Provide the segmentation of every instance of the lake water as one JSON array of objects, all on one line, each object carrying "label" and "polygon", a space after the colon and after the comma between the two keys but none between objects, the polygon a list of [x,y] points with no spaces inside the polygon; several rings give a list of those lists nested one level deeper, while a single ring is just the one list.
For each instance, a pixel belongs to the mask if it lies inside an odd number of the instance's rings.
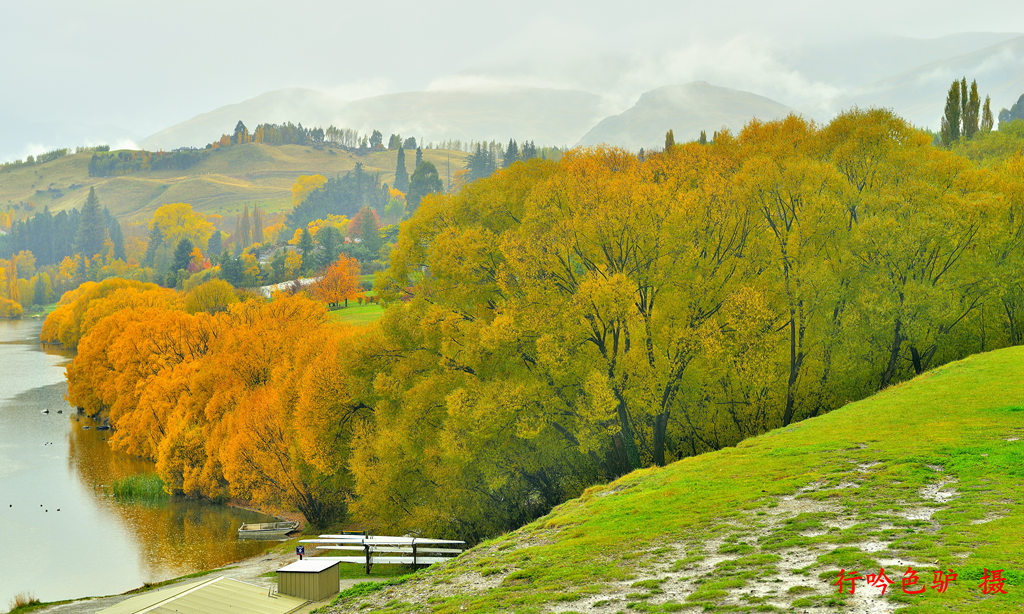
[{"label": "lake water", "polygon": [[44,601],[118,593],[152,582],[224,565],[262,552],[267,542],[239,541],[235,532],[242,522],[267,521],[267,516],[230,507],[191,501],[174,501],[158,506],[115,501],[106,495],[106,485],[116,478],[154,470],[152,463],[111,451],[104,440],[110,432],[81,428],[94,423],[88,418],[76,416],[65,400],[64,366],[70,358],[38,344],[40,320],[7,322],[0,319],[0,612],[5,611],[15,594],[27,592]]}]

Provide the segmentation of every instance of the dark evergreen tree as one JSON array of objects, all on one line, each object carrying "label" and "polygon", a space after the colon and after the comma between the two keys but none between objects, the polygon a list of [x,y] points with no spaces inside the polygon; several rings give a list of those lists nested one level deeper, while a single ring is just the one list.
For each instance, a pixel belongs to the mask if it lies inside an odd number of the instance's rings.
[{"label": "dark evergreen tree", "polygon": [[396,167],[394,184],[394,188],[404,193],[408,191],[409,183],[409,176],[406,168],[404,148],[399,146],[397,156]]},{"label": "dark evergreen tree", "polygon": [[698,140],[698,143],[702,145],[706,145],[708,141],[707,138],[705,130],[701,130],[700,133]]},{"label": "dark evergreen tree", "polygon": [[319,266],[326,267],[338,259],[343,242],[343,238],[339,230],[332,226],[326,226],[318,231],[315,239],[321,248],[320,253]]},{"label": "dark evergreen tree", "polygon": [[287,217],[287,223],[290,229],[302,228],[312,221],[318,219],[326,219],[328,215],[343,215],[352,218],[362,206],[368,206],[381,212],[388,202],[388,196],[381,183],[379,174],[370,174],[365,171],[361,163],[357,163],[355,168],[342,176],[329,179],[322,187],[310,193]]},{"label": "dark evergreen tree", "polygon": [[521,149],[520,155],[520,159],[525,160],[529,160],[533,159],[537,157],[537,149],[533,141],[525,142]]},{"label": "dark evergreen tree", "polygon": [[272,259],[270,265],[273,277],[272,278],[271,283],[279,283],[285,281],[286,265],[286,251],[282,249],[277,250]]},{"label": "dark evergreen tree", "polygon": [[212,258],[219,257],[223,249],[223,239],[221,231],[215,230],[209,239],[208,242],[206,253],[210,254]]},{"label": "dark evergreen tree", "polygon": [[415,158],[414,170],[422,163],[423,159],[422,147],[416,147]]},{"label": "dark evergreen tree", "polygon": [[75,252],[90,258],[95,255],[102,253],[107,236],[107,226],[94,189],[91,187],[86,202],[82,208],[81,215],[75,247]]},{"label": "dark evergreen tree", "polygon": [[411,213],[417,209],[423,197],[430,194],[440,192],[444,189],[436,168],[431,162],[423,162],[417,166],[410,180],[410,184],[409,191],[407,195],[407,211]]},{"label": "dark evergreen tree", "polygon": [[383,244],[380,234],[376,216],[373,211],[368,208],[363,208],[355,219],[357,224],[356,233],[360,239],[362,245],[367,251],[370,258],[376,258]]},{"label": "dark evergreen tree", "polygon": [[467,170],[469,170],[469,180],[472,181],[487,177],[494,173],[496,169],[496,164],[492,153],[489,148],[485,148],[478,144],[475,151],[467,160]]},{"label": "dark evergreen tree", "polygon": [[389,138],[387,150],[391,151],[396,150],[402,146],[402,140],[400,135],[396,134],[391,134]]},{"label": "dark evergreen tree", "polygon": [[224,251],[221,256],[221,274],[224,280],[237,287],[241,285],[243,281],[243,273],[244,275],[243,265],[240,258],[234,257],[228,252]]},{"label": "dark evergreen tree", "polygon": [[666,151],[670,149],[675,145],[674,135],[673,130],[669,129],[666,133],[665,138],[665,149]]},{"label": "dark evergreen tree", "polygon": [[502,164],[503,168],[507,168],[520,159],[519,154],[519,148],[517,142],[511,138],[504,152]]},{"label": "dark evergreen tree", "polygon": [[190,262],[194,247],[191,241],[187,238],[182,238],[176,246],[174,253],[170,272],[174,273],[178,271],[187,269]]}]

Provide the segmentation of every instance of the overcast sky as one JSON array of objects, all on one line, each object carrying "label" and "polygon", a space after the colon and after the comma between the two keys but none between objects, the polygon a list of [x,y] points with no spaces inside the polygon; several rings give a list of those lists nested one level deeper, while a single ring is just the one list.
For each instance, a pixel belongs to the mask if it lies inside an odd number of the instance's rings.
[{"label": "overcast sky", "polygon": [[[37,131],[36,145],[74,145],[49,141],[125,134],[140,138],[202,112],[282,87],[334,88],[351,96],[471,83],[467,76],[514,74],[519,80],[533,76],[540,84],[582,87],[600,86],[600,74],[580,74],[579,66],[600,73],[601,58],[645,58],[648,70],[675,70],[687,77],[686,63],[713,64],[724,50],[748,65],[770,48],[826,43],[878,33],[928,38],[969,31],[1023,32],[1021,2],[974,0],[965,12],[962,0],[903,3],[890,0],[864,0],[834,9],[821,1],[617,2],[530,0],[510,2],[290,0],[286,2],[195,0],[152,2],[112,0],[29,1],[5,2],[0,6],[0,53],[3,79],[0,91],[0,153],[20,148],[27,132]],[[645,76],[620,94],[634,97]]]}]

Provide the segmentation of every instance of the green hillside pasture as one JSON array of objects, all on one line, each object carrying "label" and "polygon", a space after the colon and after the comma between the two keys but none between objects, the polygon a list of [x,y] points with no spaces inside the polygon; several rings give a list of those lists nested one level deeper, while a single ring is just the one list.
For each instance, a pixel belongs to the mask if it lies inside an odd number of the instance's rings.
[{"label": "green hillside pasture", "polygon": [[331,311],[329,313],[329,317],[334,321],[355,325],[363,325],[375,322],[380,319],[384,312],[384,308],[378,304],[368,303],[362,305],[350,300],[350,306]]},{"label": "green hillside pasture", "polygon": [[[147,171],[118,177],[91,177],[87,174],[91,153],[74,154],[40,165],[26,166],[0,172],[0,206],[18,203],[32,203],[37,211],[48,206],[53,212],[79,207],[84,203],[90,187],[95,187],[100,203],[124,221],[145,221],[162,203],[189,202],[198,212],[234,215],[246,205],[259,204],[267,213],[291,209],[291,186],[299,175],[321,174],[327,177],[345,173],[361,162],[369,173],[380,172],[382,182],[393,184],[397,152],[385,151],[360,156],[335,148],[291,145],[279,146],[249,144],[214,150],[203,162],[188,170]],[[461,152],[426,150],[423,157],[437,165],[443,181],[445,173],[444,160],[450,155],[452,173],[464,167],[466,155]],[[415,152],[407,152],[407,166],[412,174]]]},{"label": "green hillside pasture", "polygon": [[[1024,348],[1012,348],[975,356],[940,368],[834,412],[741,442],[737,447],[682,460],[667,467],[637,471],[610,484],[595,487],[520,530],[480,544],[453,563],[417,574],[404,584],[342,601],[330,611],[547,612],[797,611],[820,612],[1020,612],[1024,604]],[[859,580],[854,595],[840,594],[835,584],[841,568],[861,576],[883,569],[895,583],[885,591]],[[1006,594],[984,595],[979,585],[985,569],[1003,570]],[[917,572],[925,593],[911,596],[901,589],[908,566]],[[931,587],[936,570],[950,570],[958,576],[943,594]]]}]

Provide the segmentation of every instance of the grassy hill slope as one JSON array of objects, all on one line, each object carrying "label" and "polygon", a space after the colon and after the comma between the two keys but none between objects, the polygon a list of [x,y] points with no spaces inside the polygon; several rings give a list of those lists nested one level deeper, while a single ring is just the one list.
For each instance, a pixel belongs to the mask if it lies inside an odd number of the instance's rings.
[{"label": "grassy hill slope", "polygon": [[[975,356],[946,366],[825,415],[742,442],[739,446],[686,459],[664,468],[637,471],[610,484],[593,488],[520,530],[479,545],[452,564],[417,574],[403,583],[373,592],[350,591],[331,611],[687,612],[711,611],[892,612],[904,607],[909,612],[1024,612],[1024,348],[1012,348]],[[866,576],[882,568],[895,583],[880,597],[881,589],[858,582],[855,595],[839,595],[834,584],[841,568]],[[985,568],[1003,570],[1008,594],[984,595],[978,586]],[[903,593],[901,579],[911,565],[928,590],[916,597]],[[943,595],[930,586],[936,569],[951,570],[959,575]]]},{"label": "grassy hill slope", "polygon": [[[320,149],[296,145],[274,146],[251,144],[216,150],[201,163],[185,171],[149,171],[117,177],[90,177],[87,172],[91,153],[70,155],[41,165],[24,166],[0,172],[0,207],[18,203],[32,203],[39,210],[48,205],[53,211],[79,207],[84,203],[90,187],[94,186],[101,203],[117,216],[128,221],[147,221],[155,209],[166,203],[187,202],[200,212],[233,215],[241,210],[243,205],[256,203],[270,212],[291,208],[291,186],[299,175],[322,174],[329,177],[352,169],[360,161],[370,172],[381,172],[382,182],[393,183],[397,152],[387,151],[360,156],[338,149]],[[465,153],[439,150],[424,150],[424,159],[436,165],[444,182],[449,162],[452,174],[465,166]],[[413,172],[414,152],[407,152],[406,161],[409,174]]]}]

